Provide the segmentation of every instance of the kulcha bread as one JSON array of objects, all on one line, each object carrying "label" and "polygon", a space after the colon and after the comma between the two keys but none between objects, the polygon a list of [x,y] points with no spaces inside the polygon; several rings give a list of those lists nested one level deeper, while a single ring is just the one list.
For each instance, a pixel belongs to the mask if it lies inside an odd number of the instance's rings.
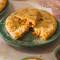
[{"label": "kulcha bread", "polygon": [[5,26],[8,33],[15,39],[17,39],[23,36],[25,32],[26,33],[29,29],[30,28],[32,27],[34,31],[33,32],[42,39],[45,40],[51,36],[53,35],[56,30],[57,26],[57,23],[55,19],[51,14],[44,10],[42,10],[31,8],[23,8],[19,10],[14,12],[8,16],[7,20],[6,18]]},{"label": "kulcha bread", "polygon": [[[38,17],[39,13],[38,14],[38,9],[30,8],[23,8],[17,11],[16,12],[15,16],[21,19],[22,20],[26,20],[26,23],[27,25],[32,27],[36,25],[37,21],[37,19],[38,21],[40,17]],[[18,11],[20,13],[17,13]]]},{"label": "kulcha bread", "polygon": [[17,39],[23,36],[24,33],[28,31],[29,27],[26,25],[26,21],[24,20],[22,20],[18,18],[15,16],[14,15],[15,12],[11,14],[6,20],[5,26],[7,31],[11,36],[12,38]]},{"label": "kulcha bread", "polygon": [[36,26],[32,29],[34,29],[34,33],[42,39],[46,40],[48,38],[53,35],[56,30],[57,26],[57,23],[55,19],[51,14],[44,10],[39,10],[39,12],[41,15],[41,17],[39,21],[38,19]]},{"label": "kulcha bread", "polygon": [[0,12],[5,8],[7,1],[8,0],[0,0]]}]

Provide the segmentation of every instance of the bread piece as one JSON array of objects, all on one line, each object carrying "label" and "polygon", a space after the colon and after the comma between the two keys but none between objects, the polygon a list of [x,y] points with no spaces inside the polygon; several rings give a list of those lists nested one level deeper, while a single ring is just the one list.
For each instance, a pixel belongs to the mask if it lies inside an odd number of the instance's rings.
[{"label": "bread piece", "polygon": [[53,35],[56,30],[57,26],[57,23],[55,19],[51,14],[44,10],[39,10],[41,16],[40,20],[39,20],[34,28],[33,28],[36,35],[40,37],[40,38],[45,40],[51,36]]},{"label": "bread piece", "polygon": [[7,1],[8,0],[0,0],[0,12],[5,8]]},{"label": "bread piece", "polygon": [[9,16],[8,17],[6,20],[5,26],[7,31],[11,36],[12,37],[15,39],[17,39],[21,37],[22,37],[23,34],[28,31],[29,27],[26,25],[26,21],[24,20],[22,20],[18,18],[15,16],[14,15],[15,12],[13,13]]},{"label": "bread piece", "polygon": [[26,20],[26,24],[31,27],[35,26],[37,22],[37,21],[40,17],[38,19],[39,12],[38,14],[38,9],[30,8],[23,8],[21,9],[17,11],[16,10],[15,16],[21,19],[22,20]]}]

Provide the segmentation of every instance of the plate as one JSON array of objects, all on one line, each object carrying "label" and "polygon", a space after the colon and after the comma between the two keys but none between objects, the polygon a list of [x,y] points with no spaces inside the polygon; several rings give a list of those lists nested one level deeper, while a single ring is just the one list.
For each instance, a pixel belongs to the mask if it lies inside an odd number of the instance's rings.
[{"label": "plate", "polygon": [[58,60],[56,54],[60,49],[60,45],[56,47],[54,51],[54,56],[55,60]]},{"label": "plate", "polygon": [[[57,39],[60,34],[60,24],[58,20],[56,19],[58,25],[56,31],[53,36],[55,37],[51,37],[46,40],[43,40],[38,37],[35,37],[37,36],[32,34],[32,29],[28,30],[30,31],[28,32],[21,37],[20,39],[16,40],[13,39],[7,32],[5,28],[5,24],[6,18],[11,14],[8,14],[0,20],[0,34],[4,40],[14,45],[23,46],[39,46],[47,44],[51,42],[52,42]],[[37,41],[34,41],[35,40]]]},{"label": "plate", "polygon": [[0,13],[1,16],[7,9],[9,5],[9,1],[7,0],[7,3],[5,7]]}]

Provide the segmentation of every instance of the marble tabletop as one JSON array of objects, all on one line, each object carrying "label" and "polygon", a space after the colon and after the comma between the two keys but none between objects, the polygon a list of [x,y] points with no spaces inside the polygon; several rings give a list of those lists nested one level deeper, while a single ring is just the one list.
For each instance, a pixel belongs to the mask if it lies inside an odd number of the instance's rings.
[{"label": "marble tabletop", "polygon": [[[20,46],[18,47],[10,45],[0,36],[0,60],[20,60],[25,57],[32,56],[40,57],[40,55],[43,59],[48,60],[54,60],[53,53],[55,48],[59,45],[60,45],[60,37],[53,42],[49,44],[43,46],[29,47],[24,47]],[[41,6],[35,1],[29,0],[31,1],[27,0],[22,0],[24,1],[18,0],[9,0],[10,3],[8,8],[6,12],[2,15],[1,14],[0,19],[4,17],[5,15],[9,13],[17,10],[21,8],[35,8],[42,9],[46,10],[52,14],[51,8],[46,8]]]}]

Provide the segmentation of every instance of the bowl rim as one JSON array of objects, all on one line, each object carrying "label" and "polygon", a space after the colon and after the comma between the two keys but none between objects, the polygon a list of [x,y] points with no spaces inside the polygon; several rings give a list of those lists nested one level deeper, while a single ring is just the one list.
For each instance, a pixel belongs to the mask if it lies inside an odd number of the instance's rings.
[{"label": "bowl rim", "polygon": [[[27,47],[32,46],[39,46],[47,44],[51,42],[52,42],[59,37],[60,33],[60,30],[59,33],[55,36],[57,37],[55,37],[49,41],[43,43],[37,44],[28,44],[30,45],[26,44],[19,44],[11,41],[7,39],[3,36],[1,32],[0,33],[1,37],[6,41],[12,44],[20,46],[29,46]],[[8,14],[1,19],[0,24],[1,22],[2,21],[8,17],[6,16],[8,16],[12,13],[10,13]],[[56,20],[60,27],[60,23],[56,18]],[[32,42],[27,42],[30,43],[34,43]],[[22,42],[24,42],[23,40]],[[60,29],[60,28],[59,27],[59,29]]]},{"label": "bowl rim", "polygon": [[44,60],[46,60],[41,57],[31,56],[27,56],[29,57],[25,57],[21,60],[23,60],[27,58],[38,58]]},{"label": "bowl rim", "polygon": [[57,60],[57,57],[56,54],[58,50],[59,52],[60,48],[59,50],[60,46],[60,45],[56,47],[53,53],[55,60]]},{"label": "bowl rim", "polygon": [[1,16],[8,8],[9,4],[9,0],[7,0],[6,6],[5,7],[0,13]]}]

